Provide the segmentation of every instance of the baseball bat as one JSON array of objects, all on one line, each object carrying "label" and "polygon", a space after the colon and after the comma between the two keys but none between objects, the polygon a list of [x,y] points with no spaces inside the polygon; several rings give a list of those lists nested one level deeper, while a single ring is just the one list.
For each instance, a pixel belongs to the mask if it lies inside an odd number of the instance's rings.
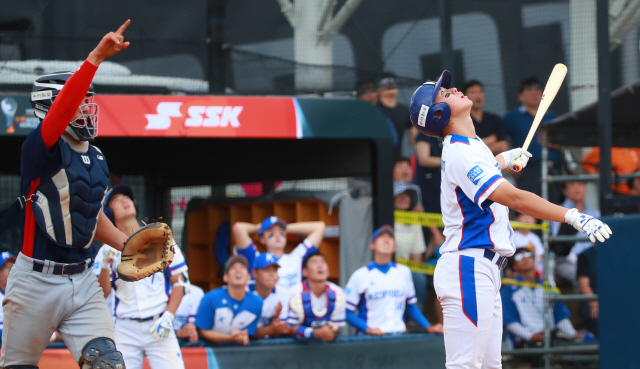
[{"label": "baseball bat", "polygon": [[[541,121],[557,94],[567,73],[567,67],[561,63],[555,65],[544,89],[540,103],[530,130],[522,147],[525,150],[527,150],[536,131]],[[516,159],[511,166],[511,170],[518,172],[522,170],[522,164],[520,159]]]}]

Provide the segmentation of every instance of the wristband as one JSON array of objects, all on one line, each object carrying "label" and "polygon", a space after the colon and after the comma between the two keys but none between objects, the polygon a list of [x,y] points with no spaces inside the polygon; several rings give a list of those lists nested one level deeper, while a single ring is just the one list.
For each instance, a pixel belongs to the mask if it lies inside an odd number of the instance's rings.
[{"label": "wristband", "polygon": [[511,156],[508,151],[505,151],[500,154],[503,158],[504,164],[504,168],[506,168],[508,169],[509,167]]},{"label": "wristband", "polygon": [[296,336],[303,338],[309,338],[307,339],[313,338],[314,329],[310,327],[299,326],[296,330]]},{"label": "wristband", "polygon": [[572,208],[567,211],[564,217],[565,218],[565,222],[569,224],[573,224],[579,213],[577,209],[576,208]]}]

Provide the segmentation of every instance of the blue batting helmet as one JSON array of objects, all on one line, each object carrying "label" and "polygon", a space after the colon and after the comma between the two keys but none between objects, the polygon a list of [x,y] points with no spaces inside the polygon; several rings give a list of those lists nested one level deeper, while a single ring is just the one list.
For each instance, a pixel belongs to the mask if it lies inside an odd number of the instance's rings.
[{"label": "blue batting helmet", "polygon": [[439,137],[449,122],[451,114],[450,108],[447,103],[434,103],[441,86],[448,90],[451,86],[451,75],[449,71],[444,70],[437,82],[426,82],[417,89],[412,96],[409,110],[411,122],[417,130],[429,136]]},{"label": "blue batting helmet", "polygon": [[134,206],[137,214],[138,214],[138,205],[133,195],[133,191],[128,185],[124,183],[116,184],[112,189],[107,192],[103,201],[103,212],[111,221],[115,226],[115,221],[113,211],[109,206],[111,201],[115,195],[121,194],[130,198],[134,202]]}]

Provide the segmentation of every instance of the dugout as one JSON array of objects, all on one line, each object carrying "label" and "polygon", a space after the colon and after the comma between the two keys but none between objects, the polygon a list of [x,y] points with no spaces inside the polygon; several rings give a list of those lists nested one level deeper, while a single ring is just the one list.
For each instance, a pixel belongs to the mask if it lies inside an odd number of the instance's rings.
[{"label": "dugout", "polygon": [[[640,302],[640,284],[627,282],[637,280],[636,264],[640,254],[637,244],[640,215],[616,215],[601,218],[614,231],[610,240],[597,246],[597,277],[599,309],[599,360],[601,368],[633,368],[638,367],[637,355],[634,350],[638,342],[638,331],[640,331],[640,321],[633,309],[621,308],[635,305]],[[547,125],[541,126],[541,137],[548,144],[553,144],[582,147],[594,147],[599,145],[599,136],[606,134],[598,126],[598,101],[576,111],[567,113],[555,119]],[[610,133],[612,147],[640,147],[640,80],[611,92],[611,118]],[[611,209],[640,205],[640,197],[634,196],[612,195],[610,189],[600,188],[601,209],[604,214],[611,213]],[[598,175],[586,174],[547,176],[547,183],[573,181],[598,181],[601,176],[613,176],[605,172]],[[627,175],[617,175],[614,181],[623,181],[639,174],[634,173]],[[604,183],[612,183],[611,178]],[[545,153],[543,144],[543,158]]]}]

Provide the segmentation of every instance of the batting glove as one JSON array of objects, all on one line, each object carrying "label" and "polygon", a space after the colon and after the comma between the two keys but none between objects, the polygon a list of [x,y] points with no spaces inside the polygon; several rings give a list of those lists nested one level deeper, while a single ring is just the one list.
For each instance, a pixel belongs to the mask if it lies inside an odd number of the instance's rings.
[{"label": "batting glove", "polygon": [[100,264],[101,269],[110,269],[114,261],[115,256],[117,251],[113,248],[109,246],[104,246],[101,250],[102,254],[102,258]]},{"label": "batting glove", "polygon": [[168,337],[170,333],[174,329],[173,325],[173,321],[175,317],[173,313],[165,311],[161,317],[155,321],[153,325],[150,330],[150,333],[152,333],[152,338],[157,342],[162,340]]},{"label": "batting glove", "polygon": [[595,243],[596,239],[601,242],[603,242],[610,237],[612,233],[611,229],[604,223],[598,219],[588,215],[581,213],[575,208],[574,208],[567,211],[565,215],[565,221],[570,224],[579,231],[587,235],[591,241]]},{"label": "batting glove", "polygon": [[532,154],[525,150],[521,148],[517,148],[515,149],[509,150],[500,154],[503,158],[505,164],[505,168],[512,170],[511,169],[514,162],[519,158],[523,167],[519,170],[524,169],[527,164],[530,157],[532,157]]}]

